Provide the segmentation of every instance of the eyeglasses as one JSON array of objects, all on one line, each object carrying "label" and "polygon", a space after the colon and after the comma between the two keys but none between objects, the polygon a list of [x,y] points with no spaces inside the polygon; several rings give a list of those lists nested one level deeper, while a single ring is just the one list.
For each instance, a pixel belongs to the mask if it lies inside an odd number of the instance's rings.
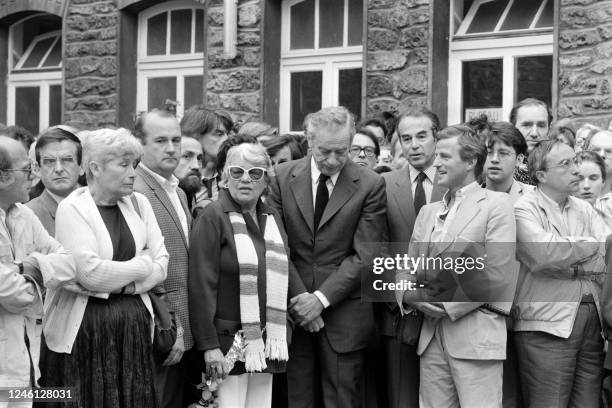
[{"label": "eyeglasses", "polygon": [[29,178],[31,175],[33,170],[32,169],[32,165],[30,162],[27,166],[27,167],[20,169],[5,169],[1,171],[14,172],[22,172],[27,173],[26,176],[27,177]]},{"label": "eyeglasses", "polygon": [[57,162],[59,162],[61,167],[64,168],[71,166],[75,163],[74,157],[70,156],[63,157],[42,157],[40,161],[42,167],[51,168],[55,167]]},{"label": "eyeglasses", "polygon": [[362,147],[357,145],[353,145],[352,147],[351,145],[350,152],[351,154],[356,156],[360,155],[361,151],[363,151],[366,157],[372,157],[374,156],[376,152],[375,148],[367,146],[368,147]]},{"label": "eyeglasses", "polygon": [[569,158],[562,161],[558,164],[557,165],[549,166],[545,169],[549,169],[559,167],[564,168],[562,169],[567,170],[574,166],[578,167],[581,163],[581,159],[577,157],[573,157],[575,158]]},{"label": "eyeglasses", "polygon": [[251,167],[248,171],[240,166],[229,166],[229,175],[231,179],[236,180],[241,180],[246,172],[252,181],[260,181],[267,172],[267,170],[261,167]]}]

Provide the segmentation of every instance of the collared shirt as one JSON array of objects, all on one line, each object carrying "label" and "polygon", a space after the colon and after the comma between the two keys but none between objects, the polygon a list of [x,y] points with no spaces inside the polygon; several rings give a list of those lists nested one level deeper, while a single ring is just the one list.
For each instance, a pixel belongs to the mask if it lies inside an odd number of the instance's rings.
[{"label": "collared shirt", "polygon": [[[313,156],[311,159],[311,172],[312,188],[313,210],[316,203],[316,194],[318,186],[319,178],[321,173],[316,164]],[[328,188],[329,197],[331,197],[333,190],[339,176],[340,172],[337,172],[329,178],[326,182],[327,190]]]},{"label": "collared shirt", "polygon": [[455,200],[452,207],[448,206],[451,200],[450,191],[447,191],[442,199],[443,207],[436,215],[434,226],[431,236],[431,242],[444,242],[451,239],[448,235],[448,228],[453,222],[459,208],[464,198],[473,190],[481,188],[477,182],[473,182],[458,190],[455,194]]},{"label": "collared shirt", "polygon": [[65,197],[61,197],[53,193],[49,190],[47,188],[47,191],[52,198],[59,204]]},{"label": "collared shirt", "polygon": [[[426,203],[430,203],[432,195],[433,189],[433,185],[435,177],[437,170],[435,167],[431,166],[422,172],[427,176],[422,182],[424,190],[426,199]],[[409,164],[409,172],[411,180],[411,184],[412,196],[414,197],[417,185],[417,180],[418,176],[421,171],[417,170],[413,166]]]},{"label": "collared shirt", "polygon": [[177,191],[179,181],[173,174],[169,180],[154,172],[141,162],[140,164],[143,168],[146,171],[161,185],[168,196],[179,218],[187,242],[189,242],[188,227],[187,217],[184,209],[180,201]]},{"label": "collared shirt", "polygon": [[214,175],[208,178],[203,177],[201,181],[202,183],[202,188],[197,194],[196,192],[195,201],[196,203],[200,202],[204,200],[208,200],[217,201],[219,194],[219,183],[218,185],[219,178],[219,174],[215,171]]}]

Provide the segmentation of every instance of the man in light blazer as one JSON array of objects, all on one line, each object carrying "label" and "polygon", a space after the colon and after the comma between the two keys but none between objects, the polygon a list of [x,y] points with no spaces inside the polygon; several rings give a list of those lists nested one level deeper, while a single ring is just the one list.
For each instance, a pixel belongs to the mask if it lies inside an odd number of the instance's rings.
[{"label": "man in light blazer", "polygon": [[51,236],[55,236],[55,216],[58,204],[73,191],[78,187],[78,178],[83,172],[81,168],[82,148],[80,140],[70,131],[57,127],[53,127],[44,131],[36,143],[35,152],[36,161],[40,169],[40,178],[45,188],[41,195],[33,199],[26,204],[36,215]]},{"label": "man in light blazer", "polygon": [[[438,116],[424,107],[401,115],[398,120],[397,131],[402,151],[409,164],[404,168],[383,174],[386,184],[387,206],[387,226],[390,255],[394,256],[396,251],[404,251],[411,238],[416,217],[423,205],[441,200],[447,188],[438,186],[436,172],[433,163],[435,155],[436,137],[440,124]],[[376,319],[385,357],[387,392],[390,407],[418,408],[419,370],[419,362],[415,346],[402,343],[395,337],[401,315],[396,302],[375,304]],[[415,201],[415,193],[421,196]]]},{"label": "man in light blazer", "polygon": [[134,135],[142,141],[144,154],[141,162],[136,169],[136,176],[134,190],[143,194],[149,199],[160,227],[169,256],[168,274],[163,286],[168,295],[168,299],[177,316],[178,337],[173,349],[165,359],[156,361],[156,390],[161,407],[182,407],[184,390],[188,381],[186,377],[190,371],[186,366],[188,358],[183,358],[183,353],[194,345],[190,328],[187,281],[188,271],[188,246],[191,223],[191,217],[184,192],[178,187],[178,180],[173,174],[178,164],[181,153],[181,130],[177,119],[168,111],[154,110],[144,115],[140,116],[135,125]]},{"label": "man in light blazer", "polygon": [[[425,316],[417,350],[420,357],[420,385],[419,398],[421,407],[499,407],[502,402],[502,365],[506,351],[506,317],[509,313],[518,271],[514,249],[516,230],[512,205],[506,194],[483,189],[476,181],[482,170],[486,155],[485,148],[473,131],[465,126],[451,126],[439,132],[434,165],[438,169],[439,184],[449,189],[442,201],[424,206],[416,219],[408,255],[416,258],[421,255],[433,259],[452,257],[468,246],[482,246],[484,268],[460,271],[457,262],[454,270],[438,272],[420,266],[413,270],[399,270],[397,276],[398,281],[412,280],[416,277],[425,286],[439,278],[438,273],[447,273],[444,279],[457,279],[460,285],[463,276],[476,276],[478,282],[455,288],[456,293],[463,295],[449,300],[459,299],[464,301],[429,301],[431,297],[419,290],[397,291],[399,305],[403,312],[408,305],[424,312]],[[486,297],[479,297],[479,284],[491,290]]]},{"label": "man in light blazer", "polygon": [[372,303],[361,303],[361,276],[371,268],[370,260],[376,250],[374,243],[382,241],[385,225],[385,198],[384,180],[374,172],[354,164],[348,157],[350,140],[355,131],[352,115],[343,107],[330,107],[308,115],[305,121],[306,134],[312,153],[302,159],[281,164],[276,169],[276,177],[271,181],[269,203],[281,214],[288,237],[291,258],[301,279],[301,294],[290,300],[291,312],[301,325],[294,331],[287,370],[289,407],[360,407],[362,400],[361,387],[364,371],[365,352],[374,330]]}]

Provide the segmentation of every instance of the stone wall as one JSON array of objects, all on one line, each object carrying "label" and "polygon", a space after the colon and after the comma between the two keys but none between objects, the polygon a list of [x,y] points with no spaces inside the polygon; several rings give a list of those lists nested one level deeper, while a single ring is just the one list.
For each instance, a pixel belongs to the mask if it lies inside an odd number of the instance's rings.
[{"label": "stone wall", "polygon": [[612,117],[612,1],[582,0],[559,0],[561,4],[559,16],[559,95],[558,116],[576,119],[580,123],[588,122],[601,126],[607,126]]},{"label": "stone wall", "polygon": [[429,0],[368,0],[366,68],[367,75],[366,84],[367,105],[366,110],[368,116],[378,112],[388,110],[404,110],[411,107],[427,104],[429,48],[429,25],[430,19]]},{"label": "stone wall", "polygon": [[64,46],[63,50],[64,78],[64,123],[78,127],[90,129],[100,127],[113,126],[117,124],[118,94],[118,11],[114,0],[70,0],[64,23]]},{"label": "stone wall", "polygon": [[240,0],[238,7],[238,21],[237,54],[234,59],[227,59],[223,57],[223,0],[211,0],[208,12],[208,30],[207,34],[208,44],[208,69],[206,73],[206,102],[210,107],[228,110],[236,120],[245,121],[252,118],[259,119],[261,114],[262,82],[262,34],[263,0]]}]

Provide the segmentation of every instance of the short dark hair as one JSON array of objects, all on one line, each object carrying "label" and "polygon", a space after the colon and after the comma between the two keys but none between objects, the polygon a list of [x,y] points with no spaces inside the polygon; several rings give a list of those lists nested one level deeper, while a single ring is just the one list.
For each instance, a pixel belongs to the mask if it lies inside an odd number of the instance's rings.
[{"label": "short dark hair", "polygon": [[588,161],[595,164],[599,167],[601,174],[602,179],[605,184],[606,178],[606,167],[605,162],[602,157],[598,154],[594,152],[590,151],[582,151],[577,154],[577,157],[583,162]]},{"label": "short dark hair", "polygon": [[527,98],[522,100],[513,106],[510,113],[509,120],[512,124],[516,126],[516,122],[519,109],[526,106],[541,106],[546,110],[547,114],[547,122],[549,126],[552,121],[552,113],[550,109],[546,103],[542,101],[535,98]]},{"label": "short dark hair", "polygon": [[53,127],[44,131],[40,136],[36,143],[35,150],[35,155],[36,161],[40,166],[40,153],[45,146],[51,143],[57,142],[68,141],[75,143],[76,147],[76,156],[77,162],[80,166],[82,159],[82,145],[80,139],[70,131],[57,127]]},{"label": "short dark hair", "polygon": [[487,148],[491,149],[495,143],[500,142],[513,148],[517,156],[521,154],[526,156],[527,150],[527,145],[524,137],[515,126],[508,122],[495,122],[491,124],[486,143]]},{"label": "short dark hair", "polygon": [[486,160],[487,154],[486,148],[474,131],[474,130],[467,126],[463,125],[452,125],[438,132],[438,140],[443,140],[458,137],[458,143],[460,148],[459,152],[461,160],[465,162],[473,160],[476,160],[476,164],[474,170],[474,174],[476,178],[480,177],[482,173],[484,164]]},{"label": "short dark hair", "polygon": [[389,131],[383,119],[373,118],[369,118],[364,121],[363,122],[360,126],[362,129],[368,126],[372,126],[380,128],[383,130],[384,137],[385,141],[389,141]]},{"label": "short dark hair", "polygon": [[[185,112],[180,124],[182,134],[199,139],[206,134],[216,130],[221,123],[226,128],[226,132],[230,132],[233,125],[229,116],[229,114],[221,113],[207,108],[203,105],[193,105]],[[228,129],[228,124],[230,125]]]},{"label": "short dark hair", "polygon": [[308,151],[304,147],[293,135],[289,134],[284,134],[276,137],[261,141],[260,143],[265,147],[268,154],[271,158],[277,154],[283,147],[288,146],[290,150],[291,154],[291,159],[294,160],[304,157]]},{"label": "short dark hair", "polygon": [[142,113],[137,117],[134,125],[133,134],[140,142],[144,145],[146,141],[146,134],[144,130],[146,119],[150,114],[155,114],[163,118],[176,118],[173,112],[168,111],[170,110],[154,108],[151,111]]},{"label": "short dark hair", "polygon": [[375,146],[375,151],[376,157],[380,157],[380,145],[376,136],[368,129],[364,127],[361,127],[351,138],[351,145],[356,134],[361,134],[371,139]]},{"label": "short dark hair", "polygon": [[488,116],[485,114],[481,114],[480,116],[472,118],[467,122],[463,125],[470,127],[479,137],[484,144],[488,138],[491,128],[492,122],[490,122]]},{"label": "short dark hair", "polygon": [[529,155],[528,160],[528,168],[530,177],[536,182],[536,185],[540,185],[536,175],[537,171],[541,171],[546,169],[546,158],[553,148],[555,146],[559,144],[565,144],[560,141],[556,140],[544,140],[536,145]]},{"label": "short dark hair", "polygon": [[566,126],[557,126],[553,127],[549,130],[548,137],[550,139],[556,139],[560,136],[564,136],[568,142],[570,147],[575,148],[575,133],[570,127]]},{"label": "short dark hair", "polygon": [[400,115],[397,121],[397,127],[405,117],[427,117],[430,121],[432,125],[431,129],[435,138],[440,129],[440,121],[437,115],[432,111],[426,107],[421,107],[412,109]]},{"label": "short dark hair", "polygon": [[21,143],[25,148],[27,152],[35,139],[34,135],[30,131],[23,127],[19,126],[8,126],[0,129],[0,134],[4,135]]},{"label": "short dark hair", "polygon": [[227,153],[232,147],[240,145],[246,143],[259,144],[256,138],[252,136],[246,135],[240,135],[236,134],[229,137],[222,143],[219,149],[217,156],[217,173],[221,174],[225,165],[227,158]]}]

